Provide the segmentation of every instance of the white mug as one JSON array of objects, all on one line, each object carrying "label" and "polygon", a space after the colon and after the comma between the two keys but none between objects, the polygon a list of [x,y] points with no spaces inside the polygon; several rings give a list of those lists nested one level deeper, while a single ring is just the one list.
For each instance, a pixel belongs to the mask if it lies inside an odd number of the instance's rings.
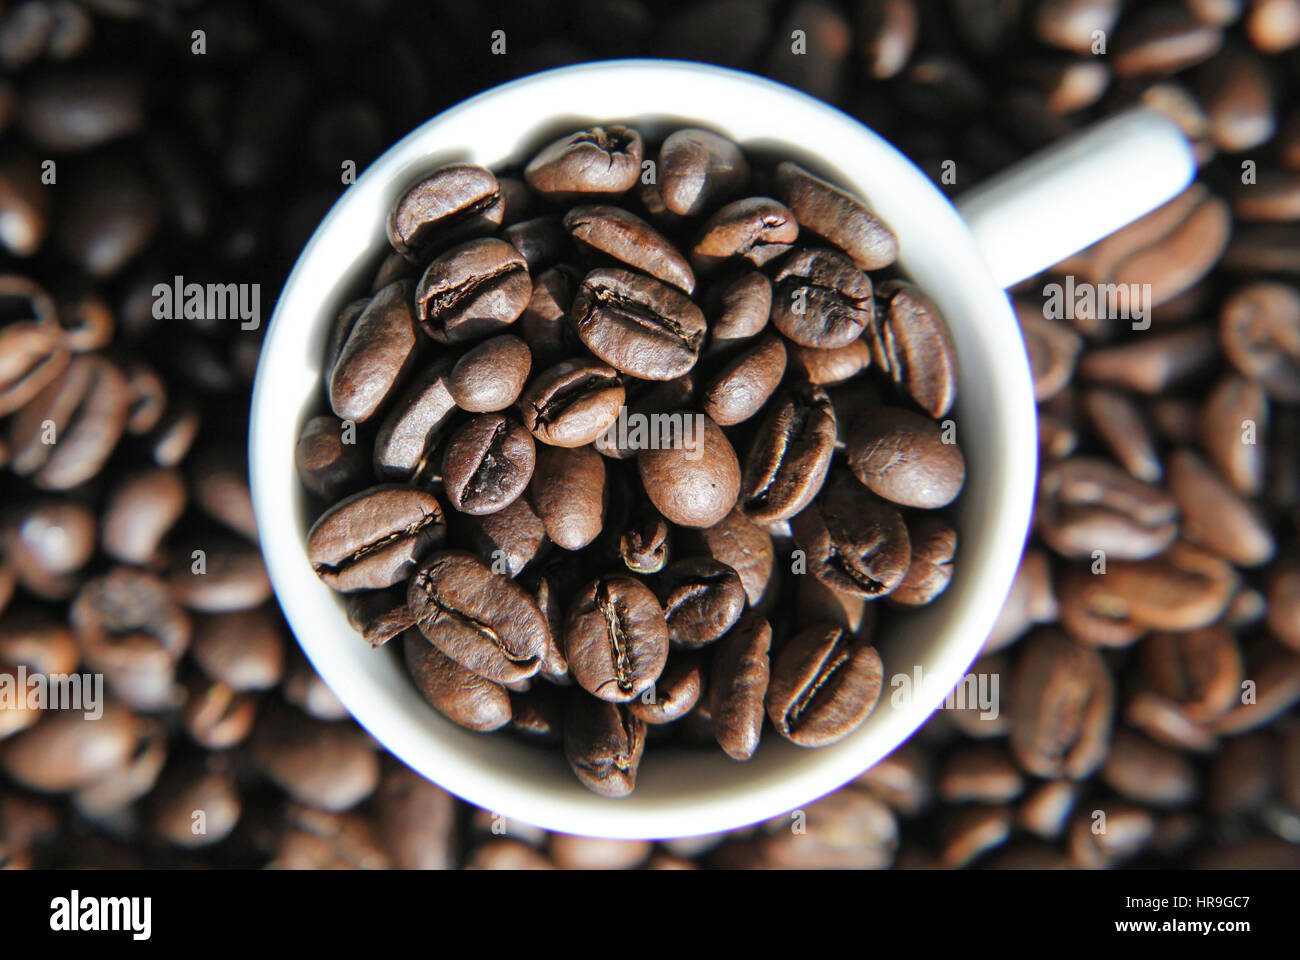
[{"label": "white mug", "polygon": [[[796,809],[850,781],[908,739],[961,680],[995,621],[1016,572],[1031,515],[1037,464],[1036,412],[1025,347],[1004,290],[1155,208],[1185,187],[1196,170],[1188,142],[1170,121],[1146,110],[1121,115],[1020,165],[970,194],[957,208],[897,149],[848,116],[814,98],[756,76],[709,66],[668,61],[628,60],[563,68],[514,81],[470,99],[423,124],[380,157],[340,198],[308,243],[282,290],[261,354],[253,398],[250,448],[252,493],[267,568],[287,620],[316,669],[358,721],[401,760],[442,787],[491,812],[562,832],[621,838],[662,838],[724,831]],[[560,751],[546,750],[503,733],[480,734],[461,729],[437,714],[418,694],[392,650],[372,650],[348,624],[340,598],[317,578],[307,559],[304,537],[310,524],[293,454],[302,424],[323,405],[322,370],[325,336],[340,307],[366,285],[385,241],[385,216],[401,191],[422,174],[447,161],[469,161],[495,168],[522,164],[545,140],[595,123],[616,121],[633,124],[652,137],[676,126],[705,126],[748,146],[803,158],[871,205],[900,238],[900,266],[935,302],[950,326],[957,359],[958,402],[951,416],[969,469],[956,514],[959,547],[949,588],[933,605],[898,619],[878,640],[887,680],[877,709],[859,729],[833,746],[805,750],[769,734],[750,762],[736,762],[718,750],[648,749],[630,797],[602,798],[579,785]]]}]

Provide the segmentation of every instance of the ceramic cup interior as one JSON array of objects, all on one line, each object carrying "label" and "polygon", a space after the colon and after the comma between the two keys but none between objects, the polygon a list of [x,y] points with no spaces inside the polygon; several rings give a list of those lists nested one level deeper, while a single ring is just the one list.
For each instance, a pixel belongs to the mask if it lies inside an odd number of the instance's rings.
[{"label": "ceramic cup interior", "polygon": [[[721,831],[772,817],[806,804],[855,777],[910,737],[963,676],[990,630],[1013,580],[1029,522],[1036,477],[1036,414],[1027,356],[1007,298],[994,281],[961,217],[929,180],[891,145],[845,114],[790,88],[747,74],[707,66],[663,61],[619,61],[559,69],[494,88],[426,122],[384,154],[342,196],[313,235],[284,287],[265,340],[253,397],[250,447],[253,495],[267,567],[288,622],[314,666],[360,723],[405,763],[450,791],[492,812],[563,832],[626,838],[659,838]],[[770,734],[750,762],[735,762],[718,750],[648,749],[632,796],[604,799],[580,786],[562,755],[500,733],[483,735],[458,728],[428,706],[406,676],[395,650],[371,650],[349,626],[340,599],[311,571],[304,538],[312,521],[293,461],[300,427],[323,406],[322,358],[327,331],[342,304],[364,289],[385,249],[385,215],[403,190],[427,171],[450,161],[470,161],[497,169],[522,163],[549,139],[598,122],[628,122],[651,138],[678,126],[706,126],[750,149],[793,156],[868,201],[900,237],[900,266],[935,302],[950,325],[958,366],[958,403],[951,414],[969,471],[956,513],[960,545],[951,585],[937,602],[896,622],[878,638],[887,680],[879,706],[864,725],[835,746],[804,750]]]}]

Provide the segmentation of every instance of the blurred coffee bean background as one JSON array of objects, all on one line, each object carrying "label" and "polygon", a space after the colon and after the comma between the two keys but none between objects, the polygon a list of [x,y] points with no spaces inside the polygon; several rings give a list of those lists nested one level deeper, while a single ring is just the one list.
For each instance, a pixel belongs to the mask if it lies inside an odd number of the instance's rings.
[{"label": "blurred coffee bean background", "polygon": [[[109,693],[100,719],[65,710],[0,709],[0,867],[862,867],[1300,867],[1300,276],[1300,0],[752,0],[457,3],[449,0],[6,0],[0,17],[0,673],[102,673]],[[1009,602],[973,673],[999,680],[999,716],[944,709],[909,743],[854,783],[790,816],[731,834],[649,844],[554,835],[459,802],[384,754],[311,671],[279,614],[260,560],[246,477],[247,408],[259,347],[280,286],[311,231],[356,172],[424,119],[492,85],[553,66],[632,55],[699,60],[762,73],[837,105],[892,140],[951,196],[1078,127],[1139,102],[1171,115],[1197,145],[1199,182],[1157,212],[1013,291],[1040,400],[1041,486],[1034,533]],[[155,316],[154,285],[184,282],[260,285],[260,322]],[[1060,318],[1044,289],[1069,277],[1077,284],[1151,284],[1149,329],[1083,306]]]}]

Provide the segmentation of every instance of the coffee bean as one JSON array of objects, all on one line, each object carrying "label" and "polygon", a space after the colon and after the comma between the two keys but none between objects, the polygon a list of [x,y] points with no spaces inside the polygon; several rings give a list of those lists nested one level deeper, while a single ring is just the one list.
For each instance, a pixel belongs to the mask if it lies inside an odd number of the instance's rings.
[{"label": "coffee bean", "polygon": [[588,696],[575,689],[567,700],[564,717],[564,746],[566,758],[578,779],[591,790],[605,797],[621,797],[631,793],[635,786],[638,768],[645,747],[646,725],[625,706]]},{"label": "coffee bean", "polygon": [[795,543],[806,555],[809,571],[830,588],[853,595],[872,598],[889,595],[903,582],[909,566],[911,549],[906,525],[895,507],[875,496],[849,476],[832,474],[820,498],[790,521]]},{"label": "coffee bean", "polygon": [[474,517],[469,520],[467,535],[480,559],[498,572],[514,577],[524,570],[538,554],[546,540],[546,530],[543,522],[525,497],[521,496],[503,509],[490,514]]},{"label": "coffee bean", "polygon": [[1013,722],[1009,742],[1018,763],[1029,773],[1046,778],[1066,777],[1077,780],[1087,777],[1104,762],[1114,706],[1113,682],[1099,654],[1075,644],[1057,632],[1042,629],[1025,642],[1011,682],[1010,699]]},{"label": "coffee bean", "polygon": [[420,325],[436,342],[453,344],[476,340],[499,332],[515,322],[531,300],[532,288],[527,262],[510,244],[496,238],[480,238],[455,246],[432,261],[419,281],[415,295],[415,308]]},{"label": "coffee bean", "polygon": [[394,392],[416,360],[416,330],[411,305],[411,284],[407,281],[399,281],[381,290],[371,300],[351,328],[330,374],[329,391],[331,408],[340,419],[361,422],[374,416]]},{"label": "coffee bean", "polygon": [[[429,469],[429,460],[445,427],[449,425],[458,409],[449,389],[450,363],[445,359],[436,362],[414,377],[406,388],[392,403],[375,436],[373,456],[374,473],[382,480],[395,482],[416,480],[425,476]],[[351,443],[340,448],[351,469],[352,451],[357,449],[354,430]],[[333,454],[335,426],[331,424],[329,435],[331,439],[329,450]]]},{"label": "coffee bean", "polygon": [[627,569],[633,573],[652,574],[660,572],[668,561],[671,552],[670,527],[667,521],[650,507],[640,511],[639,515],[631,519],[619,538],[618,553]]},{"label": "coffee bean", "polygon": [[639,581],[628,577],[613,575],[591,581],[580,590],[569,607],[564,630],[564,653],[575,678],[582,687],[598,698],[612,702],[627,702],[638,696],[652,685],[662,672],[667,658],[669,643],[664,613],[653,593]]},{"label": "coffee bean", "polygon": [[1196,775],[1190,764],[1174,751],[1153,743],[1138,735],[1121,728],[1115,732],[1107,759],[1101,770],[1101,777],[1105,783],[1129,800],[1151,806],[1163,807],[1183,805],[1192,799],[1197,789]]},{"label": "coffee bean", "polygon": [[771,627],[765,619],[751,613],[743,618],[717,642],[710,673],[709,699],[715,737],[724,751],[735,760],[749,760],[758,748],[763,723],[764,699],[768,692],[771,667],[769,657],[772,638]]},{"label": "coffee bean", "polygon": [[1115,72],[1120,77],[1173,74],[1213,56],[1222,44],[1222,33],[1216,28],[1200,24],[1193,20],[1179,6],[1159,6],[1144,12],[1143,16],[1126,25],[1116,45],[1114,56]]},{"label": "coffee bean", "polygon": [[94,477],[108,459],[124,432],[129,411],[130,393],[124,376],[117,365],[102,356],[87,354],[76,358],[10,420],[9,438],[13,452],[10,468],[19,475],[31,477],[33,483],[42,489],[61,490],[72,488]]},{"label": "coffee bean", "polygon": [[499,729],[510,722],[512,714],[510,695],[503,686],[477,674],[444,654],[417,630],[407,630],[403,635],[403,646],[407,668],[416,686],[428,702],[439,712],[462,727],[481,732]]},{"label": "coffee bean", "polygon": [[657,509],[670,521],[681,526],[708,527],[720,521],[736,504],[740,483],[740,467],[734,451],[722,430],[708,417],[688,411],[677,411],[669,415],[680,429],[666,431],[660,442],[642,449],[637,456],[637,466],[646,494]]},{"label": "coffee bean", "polygon": [[694,276],[686,260],[659,232],[639,218],[617,207],[602,205],[584,205],[573,207],[563,218],[564,228],[580,243],[648,274],[689,294],[694,290],[695,282]]},{"label": "coffee bean", "polygon": [[741,616],[746,604],[745,590],[739,574],[728,565],[708,557],[690,557],[676,562],[665,569],[659,581],[657,590],[665,611],[670,641],[675,648],[694,649],[713,643],[729,631]]},{"label": "coffee bean", "polygon": [[531,367],[531,354],[526,344],[518,338],[510,335],[501,335],[481,342],[467,352],[454,364],[446,383],[447,391],[460,409],[477,413],[503,410],[514,403],[527,380]]},{"label": "coffee bean", "polygon": [[676,653],[670,658],[657,682],[640,696],[626,703],[627,709],[635,716],[647,724],[665,724],[670,723],[686,715],[700,699],[704,685],[702,667],[699,659],[689,654]]},{"label": "coffee bean", "polygon": [[1233,636],[1221,628],[1209,627],[1178,634],[1152,633],[1139,648],[1143,686],[1175,706],[1192,723],[1206,723],[1223,715],[1239,697],[1244,668],[1240,650]]},{"label": "coffee bean", "polygon": [[1123,559],[1142,559],[1162,552],[1177,536],[1177,503],[1160,489],[1132,478],[1116,467],[1100,459],[1075,457],[1047,467],[1040,477],[1035,525],[1038,532],[1052,549],[1064,557],[1091,558],[1093,550],[1103,550],[1107,556]]},{"label": "coffee bean", "polygon": [[687,372],[697,360],[706,329],[703,314],[693,302],[683,294],[649,277],[614,268],[601,268],[588,273],[575,298],[569,318],[580,339],[595,355],[623,373],[648,380],[670,380]]},{"label": "coffee bean", "polygon": [[1163,470],[1155,448],[1155,444],[1138,405],[1130,396],[1116,391],[1093,389],[1084,393],[1082,400],[1094,430],[1108,446],[1115,457],[1132,476],[1147,482],[1157,482],[1162,478]]},{"label": "coffee bean", "polygon": [[517,322],[518,333],[531,348],[535,369],[546,369],[568,357],[576,339],[566,325],[578,280],[568,267],[551,267],[535,278],[529,303]]},{"label": "coffee bean", "polygon": [[929,419],[900,408],[877,407],[857,417],[849,450],[849,462],[855,476],[873,492],[891,501],[905,506],[932,509],[945,506],[953,501],[960,491],[965,479],[965,461],[956,442],[947,442],[940,427]]},{"label": "coffee bean", "polygon": [[759,271],[747,270],[717,289],[718,304],[715,318],[709,326],[710,349],[724,349],[735,343],[758,335],[767,324],[771,313],[772,291],[771,281]]},{"label": "coffee bean", "polygon": [[124,706],[111,702],[105,703],[102,715],[92,719],[82,711],[55,711],[31,728],[16,734],[6,742],[6,750],[0,757],[0,765],[10,777],[30,789],[51,792],[65,792],[90,783],[108,773],[126,761],[135,745],[140,719]]},{"label": "coffee bean", "polygon": [[532,677],[540,668],[547,644],[548,627],[533,597],[509,578],[492,571],[470,553],[448,550],[432,554],[421,563],[409,583],[408,605],[422,633],[440,651],[478,675],[499,685]]},{"label": "coffee bean", "polygon": [[864,9],[858,44],[871,76],[880,80],[891,78],[900,72],[911,55],[917,40],[919,15],[914,0],[887,0],[880,4],[874,4]]},{"label": "coffee bean", "polygon": [[476,415],[467,421],[450,436],[443,457],[443,476],[448,498],[455,509],[472,516],[495,512],[507,506],[523,493],[531,478],[535,463],[535,446],[529,432],[511,417],[498,413]]},{"label": "coffee bean", "polygon": [[859,727],[874,710],[882,689],[883,667],[879,655],[869,642],[837,626],[815,625],[800,631],[777,653],[766,698],[767,713],[780,733],[799,746],[820,746],[839,741]]},{"label": "coffee bean", "polygon": [[717,375],[704,386],[700,401],[703,411],[721,426],[730,426],[742,422],[757,413],[776,389],[784,376],[787,352],[781,339],[774,335],[766,335],[727,364]]},{"label": "coffee bean", "polygon": [[294,799],[318,809],[337,812],[354,807],[374,791],[379,775],[379,763],[364,731],[355,725],[322,723],[285,707],[260,717],[250,745],[251,758],[260,770]]},{"label": "coffee bean", "polygon": [[1187,450],[1178,450],[1169,459],[1169,489],[1182,511],[1181,534],[1187,541],[1210,549],[1239,566],[1248,567],[1259,566],[1272,558],[1275,550],[1274,540],[1260,515],[1235,492],[1195,454]]},{"label": "coffee bean", "polygon": [[772,322],[781,333],[799,345],[826,349],[846,346],[860,336],[874,320],[871,280],[844,255],[828,248],[813,248],[793,254],[784,260],[774,278]]},{"label": "coffee bean", "polygon": [[776,166],[775,179],[779,197],[794,214],[801,227],[823,238],[848,254],[862,270],[876,270],[889,266],[897,258],[898,242],[893,232],[863,205],[846,192],[789,161],[784,161]]},{"label": "coffee bean", "polygon": [[1024,789],[1023,777],[1008,757],[1000,750],[988,747],[967,748],[950,758],[945,764],[939,778],[938,791],[943,800],[950,802],[1006,803],[1016,799]]},{"label": "coffee bean", "polygon": [[820,388],[793,386],[773,399],[755,434],[745,458],[745,470],[742,488],[742,506],[748,516],[760,524],[788,519],[801,511],[818,493],[827,475],[835,449],[836,417],[826,392]]},{"label": "coffee bean", "polygon": [[563,448],[542,444],[537,451],[537,464],[530,486],[530,497],[550,539],[566,550],[579,550],[591,543],[602,530],[605,512],[609,497],[604,460],[592,447]]},{"label": "coffee bean", "polygon": [[673,213],[682,216],[696,216],[743,190],[749,178],[749,165],[739,147],[732,141],[706,130],[686,128],[672,132],[664,141],[658,157],[660,191],[666,208]]},{"label": "coffee bean", "polygon": [[934,305],[912,285],[900,282],[890,282],[876,290],[878,300],[888,306],[869,329],[872,356],[878,368],[889,375],[898,390],[936,420],[946,415],[954,402],[956,390],[956,364],[952,342],[944,322]]},{"label": "coffee bean", "polygon": [[612,367],[593,359],[579,358],[562,362],[536,375],[523,392],[519,404],[525,424],[536,438],[546,444],[563,447],[581,447],[596,440],[614,424],[625,401],[626,393],[617,371]]},{"label": "coffee bean", "polygon": [[546,196],[559,199],[574,195],[613,195],[622,193],[632,188],[640,175],[643,152],[643,142],[640,134],[632,128],[616,125],[593,127],[554,141],[530,160],[523,173],[529,186]]},{"label": "coffee bean", "polygon": [[796,371],[811,384],[828,386],[842,383],[851,379],[871,366],[872,358],[871,347],[864,339],[858,338],[845,347],[828,349],[822,349],[793,345],[789,352],[791,368]]},{"label": "coffee bean", "polygon": [[792,211],[770,197],[751,197],[733,202],[716,211],[702,226],[691,251],[691,262],[699,273],[712,272],[734,258],[741,258],[761,267],[787,251],[799,236],[799,226]]},{"label": "coffee bean", "polygon": [[910,519],[907,525],[911,547],[911,557],[907,573],[897,589],[890,596],[891,601],[909,606],[919,606],[933,602],[947,587],[952,575],[952,564],[957,548],[957,532],[943,517],[931,514],[922,514]]},{"label": "coffee bean", "polygon": [[464,163],[440,167],[407,190],[392,209],[387,226],[389,242],[398,253],[414,257],[435,247],[490,234],[502,223],[504,205],[497,179],[488,169]]},{"label": "coffee bean", "polygon": [[284,671],[284,642],[279,627],[265,608],[199,617],[196,622],[192,649],[196,661],[208,676],[237,691],[270,689],[279,683]]},{"label": "coffee bean", "polygon": [[[552,216],[543,216],[513,224],[502,231],[502,238],[511,244],[525,259],[531,272],[536,275],[557,263],[564,255],[569,246],[569,238],[560,218]],[[537,297],[537,287],[540,277],[534,281],[534,297]]]},{"label": "coffee bean", "polygon": [[1270,78],[1263,59],[1242,52],[1234,51],[1223,54],[1201,67],[1198,76],[1201,99],[1209,120],[1209,132],[1215,143],[1222,150],[1233,153],[1252,149],[1272,139],[1277,129]]},{"label": "coffee bean", "polygon": [[330,586],[345,592],[367,589],[381,589],[404,581],[423,554],[441,544],[446,532],[443,510],[436,497],[425,492],[398,486],[383,485],[360,492],[339,502],[315,522],[308,535],[307,551],[314,570]]},{"label": "coffee bean", "polygon": [[1300,296],[1290,287],[1275,283],[1255,283],[1239,289],[1224,303],[1221,313],[1220,339],[1226,356],[1243,375],[1263,386],[1271,397],[1284,402],[1300,401]]}]

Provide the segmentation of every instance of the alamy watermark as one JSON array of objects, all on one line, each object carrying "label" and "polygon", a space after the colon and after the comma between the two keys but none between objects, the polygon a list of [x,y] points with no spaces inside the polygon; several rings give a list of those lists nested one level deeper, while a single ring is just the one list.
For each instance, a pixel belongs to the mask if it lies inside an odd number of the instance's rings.
[{"label": "alamy watermark", "polygon": [[[943,698],[942,709],[955,710],[976,710],[982,719],[996,720],[1000,713],[1000,673],[969,673]],[[890,698],[891,706],[901,709],[909,705],[918,697],[928,704],[937,699],[940,692],[940,686],[932,675],[926,675],[921,665],[917,663],[912,674],[903,673],[895,674],[889,684],[894,688]]]},{"label": "alamy watermark", "polygon": [[234,283],[186,283],[182,275],[175,275],[172,283],[158,283],[151,289],[154,300],[152,315],[157,320],[189,319],[209,321],[239,319],[241,330],[249,331],[259,329],[261,319],[260,284]]},{"label": "alamy watermark", "polygon": [[705,437],[705,416],[701,413],[678,412],[645,414],[629,412],[624,405],[619,411],[618,418],[606,431],[602,438],[604,443],[622,450],[645,450],[684,449],[686,460],[695,461],[702,456]]},{"label": "alamy watermark", "polygon": [[19,665],[13,673],[0,673],[0,710],[63,710],[82,711],[86,719],[97,720],[103,715],[103,674],[57,674],[29,673],[24,665]]},{"label": "alamy watermark", "polygon": [[1152,304],[1151,284],[1132,283],[1128,284],[1076,282],[1074,275],[1066,275],[1064,284],[1050,283],[1044,286],[1044,317],[1049,320],[1100,319],[1119,319],[1131,321],[1133,330],[1142,331],[1150,328]]}]

